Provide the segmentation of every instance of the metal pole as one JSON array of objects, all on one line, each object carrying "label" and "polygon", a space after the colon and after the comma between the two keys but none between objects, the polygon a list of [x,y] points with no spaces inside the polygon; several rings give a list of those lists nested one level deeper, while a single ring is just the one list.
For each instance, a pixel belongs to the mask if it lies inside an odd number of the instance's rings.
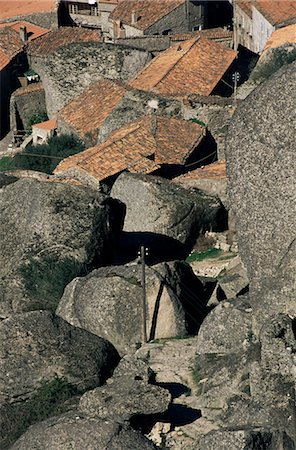
[{"label": "metal pole", "polygon": [[142,277],[142,283],[141,281],[142,287],[142,291],[143,311],[143,339],[144,343],[147,343],[147,326],[146,322],[147,318],[146,305],[146,284],[145,263],[145,247],[141,245],[141,254],[140,252],[141,257]]}]

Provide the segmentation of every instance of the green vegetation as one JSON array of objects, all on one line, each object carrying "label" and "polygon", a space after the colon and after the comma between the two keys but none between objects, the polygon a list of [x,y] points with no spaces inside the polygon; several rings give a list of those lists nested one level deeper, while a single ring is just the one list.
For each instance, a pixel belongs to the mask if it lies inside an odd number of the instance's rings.
[{"label": "green vegetation", "polygon": [[59,136],[54,136],[49,140],[47,144],[39,145],[33,146],[35,145],[28,146],[25,152],[16,154],[13,158],[3,157],[0,161],[0,172],[5,171],[18,169],[21,170],[34,170],[51,174],[61,160],[67,157],[78,153],[84,150],[83,144],[79,139],[72,135],[63,135]]},{"label": "green vegetation", "polygon": [[195,251],[190,254],[186,259],[186,262],[191,263],[189,262],[198,261],[202,261],[209,258],[216,258],[220,256],[223,252],[222,250],[215,248],[211,248],[203,252],[197,252]]},{"label": "green vegetation", "polygon": [[47,116],[46,112],[37,111],[34,115],[30,116],[26,125],[26,128],[27,134],[30,134],[32,129],[32,125],[39,123],[41,123],[48,120],[48,116]]},{"label": "green vegetation", "polygon": [[[21,267],[20,272],[24,280],[26,289],[30,297],[35,299],[35,308],[38,309],[40,308],[55,311],[57,304],[63,293],[65,286],[76,276],[82,275],[84,272],[82,265],[74,259],[68,258],[59,259],[58,255],[43,255],[41,260],[37,257],[32,257]],[[31,310],[33,307],[31,304]]]},{"label": "green vegetation", "polygon": [[194,118],[193,118],[189,120],[192,121],[190,122],[196,123],[202,126],[206,127],[206,124],[204,122]]},{"label": "green vegetation", "polygon": [[42,385],[36,392],[31,399],[21,403],[13,404],[9,406],[7,404],[6,413],[10,419],[11,424],[10,429],[2,430],[5,433],[6,443],[10,444],[16,440],[22,434],[23,434],[30,425],[43,420],[49,417],[66,412],[68,408],[66,402],[66,401],[83,393],[75,386],[71,384],[64,378],[60,378],[56,376],[53,380]]},{"label": "green vegetation", "polygon": [[283,66],[291,63],[296,60],[296,47],[290,50],[285,47],[281,47],[272,51],[271,54],[266,57],[266,59],[258,63],[251,75],[251,79],[255,81],[262,81],[269,78],[272,75]]}]

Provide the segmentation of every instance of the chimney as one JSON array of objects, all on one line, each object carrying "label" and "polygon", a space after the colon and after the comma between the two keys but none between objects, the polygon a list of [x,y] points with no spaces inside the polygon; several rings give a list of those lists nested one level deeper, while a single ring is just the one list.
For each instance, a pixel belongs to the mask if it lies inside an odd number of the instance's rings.
[{"label": "chimney", "polygon": [[28,35],[26,26],[21,26],[19,30],[20,38],[21,36],[22,41],[26,43],[28,40]]},{"label": "chimney", "polygon": [[132,11],[131,18],[131,23],[132,25],[136,25],[138,20],[138,14],[134,11]]}]

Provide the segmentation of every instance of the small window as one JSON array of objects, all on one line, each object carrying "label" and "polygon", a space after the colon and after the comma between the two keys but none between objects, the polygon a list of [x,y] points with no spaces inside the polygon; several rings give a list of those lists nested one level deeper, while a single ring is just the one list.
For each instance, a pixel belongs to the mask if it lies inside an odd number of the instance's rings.
[{"label": "small window", "polygon": [[99,10],[97,6],[91,6],[90,10],[90,14],[93,16],[99,16]]},{"label": "small window", "polygon": [[69,9],[69,13],[72,14],[78,14],[78,5],[76,4],[70,4],[68,5]]}]

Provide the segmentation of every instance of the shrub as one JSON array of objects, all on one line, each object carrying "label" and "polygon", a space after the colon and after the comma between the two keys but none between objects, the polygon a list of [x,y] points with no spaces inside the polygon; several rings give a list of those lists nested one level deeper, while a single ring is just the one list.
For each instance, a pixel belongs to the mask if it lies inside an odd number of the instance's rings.
[{"label": "shrub", "polygon": [[270,55],[267,56],[266,59],[261,62],[259,62],[252,73],[251,78],[255,81],[262,81],[269,78],[272,75],[283,66],[291,63],[296,60],[296,47],[291,50],[285,46],[284,47],[280,47],[271,51]]},{"label": "shrub", "polygon": [[17,169],[34,170],[51,174],[61,160],[67,157],[83,151],[84,147],[82,142],[76,137],[72,135],[63,135],[59,136],[54,136],[48,140],[48,143],[41,145],[29,145],[24,153],[19,153],[13,158],[7,158],[11,161],[9,161],[4,158],[0,159],[0,171],[7,167],[6,171],[11,167]]},{"label": "shrub", "polygon": [[79,395],[82,394],[76,386],[71,384],[64,378],[56,377],[49,382],[44,383],[36,392],[31,399],[21,403],[12,404],[6,408],[6,415],[10,418],[11,424],[10,429],[2,430],[5,431],[4,446],[6,448],[16,440],[22,434],[23,434],[30,425],[52,416],[64,413],[69,409],[66,402],[70,399]]},{"label": "shrub", "polygon": [[32,129],[32,125],[39,123],[41,123],[48,120],[48,116],[47,116],[46,112],[43,112],[39,111],[37,112],[31,116],[30,116],[26,125],[26,128],[27,134],[30,134]]}]

